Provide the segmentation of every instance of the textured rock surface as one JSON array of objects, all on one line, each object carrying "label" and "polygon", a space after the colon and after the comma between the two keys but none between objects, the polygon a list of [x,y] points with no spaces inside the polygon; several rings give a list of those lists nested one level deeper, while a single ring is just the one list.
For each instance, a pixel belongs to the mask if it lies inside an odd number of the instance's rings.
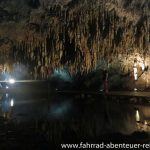
[{"label": "textured rock surface", "polygon": [[[40,14],[44,16],[47,14],[46,8],[47,9],[51,7],[51,5],[60,4],[66,5],[70,2],[70,6],[69,4],[68,7],[73,7],[73,4],[80,3],[77,1],[73,0],[72,4],[70,1],[71,1],[72,0],[21,0],[23,1],[15,0],[1,0],[0,3],[0,23],[1,27],[0,30],[1,36],[7,36],[7,35],[11,38],[15,38],[17,37],[13,35],[14,32],[14,34],[18,33],[19,36],[25,30],[27,25],[32,22],[33,23],[41,23],[41,19],[39,14]],[[149,15],[150,7],[150,1],[148,0],[144,0],[140,1],[132,0],[95,0],[91,2],[94,3],[93,4],[97,2],[100,6],[103,3],[105,7],[109,10],[115,9],[119,17],[124,18],[122,17],[127,17],[127,19],[132,21],[133,24],[137,24],[137,22],[139,22],[142,17],[144,11],[148,13]],[[82,0],[81,4],[85,1],[88,3],[91,1],[88,0]]]},{"label": "textured rock surface", "polygon": [[[150,46],[150,25],[149,21],[150,7],[150,0],[144,0],[140,1],[134,0],[74,0],[32,0],[0,0],[0,49],[1,53],[6,53],[7,51],[11,51],[13,46],[17,49],[21,49],[26,51],[30,54],[23,58],[19,56],[20,58],[15,54],[17,57],[16,61],[26,59],[32,63],[34,59],[38,59],[35,63],[34,67],[40,64],[44,66],[51,66],[53,68],[57,67],[59,68],[67,64],[71,73],[74,74],[77,70],[77,66],[80,66],[80,72],[89,72],[98,68],[105,69],[103,68],[115,69],[121,75],[131,74],[129,75],[133,77],[133,70],[134,60],[137,59],[139,75],[141,72],[141,64],[144,62],[147,66],[150,60],[148,59]],[[38,54],[30,52],[36,49],[40,49],[39,58],[34,56]],[[142,77],[146,83],[149,82],[147,75],[143,74]],[[39,59],[40,56],[44,58],[44,61]],[[70,44],[66,44],[70,41]],[[72,56],[71,52],[75,56]],[[68,51],[71,49],[72,52]]]}]

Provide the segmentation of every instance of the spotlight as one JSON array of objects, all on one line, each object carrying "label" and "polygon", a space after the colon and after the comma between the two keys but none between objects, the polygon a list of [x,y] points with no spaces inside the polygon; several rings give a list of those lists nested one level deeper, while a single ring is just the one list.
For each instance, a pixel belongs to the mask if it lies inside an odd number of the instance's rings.
[{"label": "spotlight", "polygon": [[137,90],[137,88],[134,88],[135,93]]},{"label": "spotlight", "polygon": [[15,80],[13,79],[9,79],[9,83],[12,84],[16,83],[15,82]]},{"label": "spotlight", "polygon": [[15,100],[11,99],[10,104],[11,107],[15,106],[14,105],[14,101]]}]

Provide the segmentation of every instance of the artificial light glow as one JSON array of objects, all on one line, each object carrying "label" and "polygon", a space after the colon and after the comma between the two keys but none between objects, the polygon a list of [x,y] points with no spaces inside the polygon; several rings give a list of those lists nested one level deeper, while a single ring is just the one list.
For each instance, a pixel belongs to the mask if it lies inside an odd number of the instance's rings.
[{"label": "artificial light glow", "polygon": [[144,125],[148,125],[148,123],[145,119],[144,124]]},{"label": "artificial light glow", "polygon": [[137,74],[134,74],[134,79],[137,80],[138,78]]},{"label": "artificial light glow", "polygon": [[133,68],[134,72],[134,74],[137,74],[137,68]]},{"label": "artificial light glow", "polygon": [[138,66],[137,65],[137,63],[134,63],[134,67]]},{"label": "artificial light glow", "polygon": [[14,105],[14,101],[15,100],[11,99],[10,104],[11,107],[15,106]]},{"label": "artificial light glow", "polygon": [[145,64],[142,63],[141,66],[143,72],[145,69]]},{"label": "artificial light glow", "polygon": [[137,75],[138,71],[138,70],[136,66],[138,65],[135,63],[134,64],[133,71],[134,75],[134,79],[137,80],[138,78],[138,73]]},{"label": "artificial light glow", "polygon": [[8,93],[6,93],[6,98],[8,98]]},{"label": "artificial light glow", "polygon": [[136,110],[136,122],[139,122],[140,120],[139,110]]},{"label": "artificial light glow", "polygon": [[10,87],[6,86],[6,90],[7,89]]},{"label": "artificial light glow", "polygon": [[15,82],[15,80],[13,79],[9,79],[9,83],[12,84],[16,83]]},{"label": "artificial light glow", "polygon": [[137,90],[137,88],[134,88],[135,93]]}]

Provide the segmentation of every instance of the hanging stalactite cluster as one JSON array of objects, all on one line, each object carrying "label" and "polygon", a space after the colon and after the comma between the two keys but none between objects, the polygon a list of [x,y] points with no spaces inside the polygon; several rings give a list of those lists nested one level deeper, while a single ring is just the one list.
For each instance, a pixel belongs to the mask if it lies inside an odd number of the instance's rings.
[{"label": "hanging stalactite cluster", "polygon": [[79,3],[76,5],[66,7],[58,6],[53,6],[49,8],[47,13],[50,17],[50,21],[46,30],[47,34],[42,35],[41,31],[42,40],[38,40],[38,37],[34,36],[32,39],[16,43],[13,48],[13,53],[12,55],[15,60],[27,64],[27,63],[31,66],[30,68],[36,78],[40,76],[39,78],[47,78],[51,73],[53,69],[62,68],[65,66],[68,66],[70,73],[73,74],[77,73],[78,71],[86,73],[90,72],[96,69],[98,64],[101,59],[106,59],[110,64],[112,60],[113,62],[113,57],[118,55],[123,54],[127,56],[131,53],[136,51],[145,55],[149,48],[150,40],[150,27],[148,15],[146,12],[143,12],[140,19],[137,23],[128,19],[126,16],[120,17],[116,12],[115,8],[110,9],[106,7],[106,3],[100,3],[103,1],[90,2],[90,4],[85,0],[84,3]]}]

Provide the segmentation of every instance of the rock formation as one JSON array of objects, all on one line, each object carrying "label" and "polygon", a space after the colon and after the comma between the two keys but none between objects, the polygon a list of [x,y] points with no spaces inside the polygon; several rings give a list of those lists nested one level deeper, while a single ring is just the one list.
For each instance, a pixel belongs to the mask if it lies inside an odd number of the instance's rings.
[{"label": "rock formation", "polygon": [[66,0],[62,1],[58,0],[53,1],[51,0],[24,0],[20,1],[16,0],[0,0],[0,15],[1,19],[0,26],[0,52],[8,54],[6,58],[11,57],[13,61],[18,61],[27,64],[28,62],[31,67],[32,72],[38,72],[38,66],[43,67],[43,76],[45,76],[44,70],[48,70],[56,68],[62,68],[67,65],[71,74],[75,74],[79,71],[83,73],[88,73],[100,68],[102,69],[107,68],[107,69],[116,68],[120,74],[124,75],[133,70],[134,61],[136,58],[140,70],[142,63],[146,66],[148,65],[150,60],[148,59],[150,46],[150,22],[149,24],[150,16],[150,0],[144,0],[140,1],[134,0],[73,0]]}]

